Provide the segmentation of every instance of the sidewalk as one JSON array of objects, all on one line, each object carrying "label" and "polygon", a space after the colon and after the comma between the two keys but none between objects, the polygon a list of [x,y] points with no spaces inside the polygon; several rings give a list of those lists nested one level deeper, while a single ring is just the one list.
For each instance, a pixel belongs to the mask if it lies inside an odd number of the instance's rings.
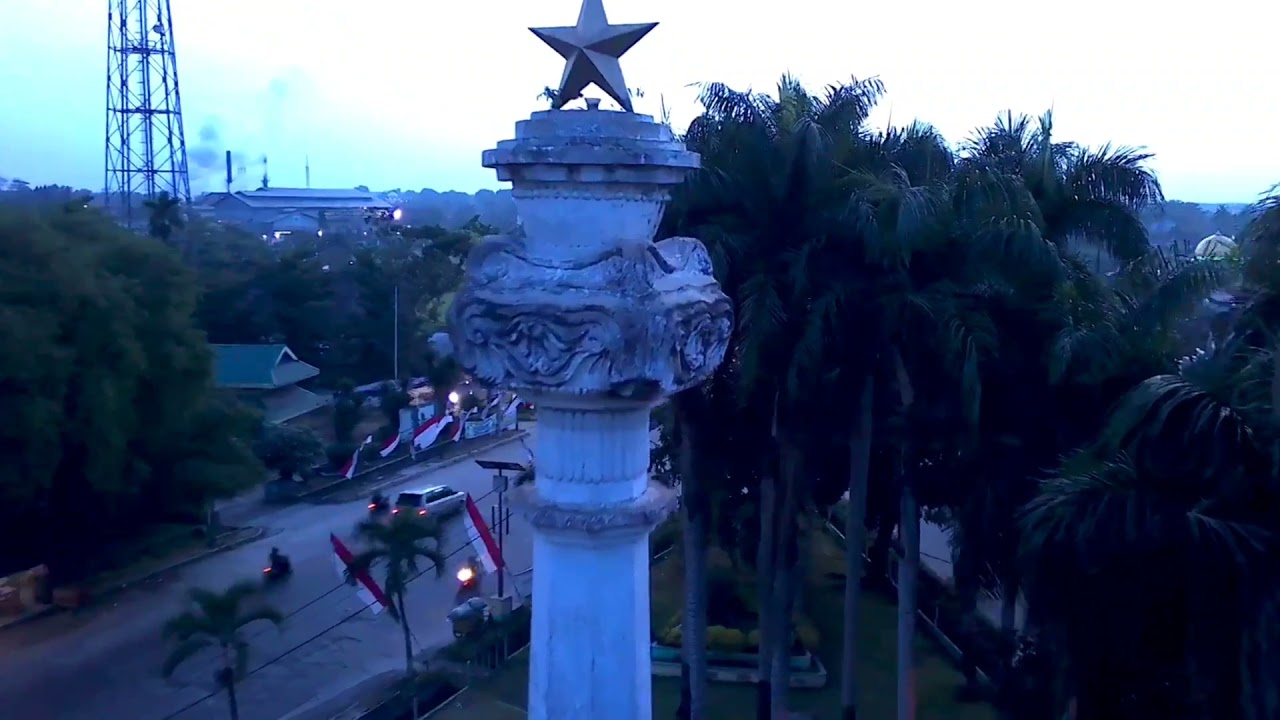
[{"label": "sidewalk", "polygon": [[[252,542],[262,537],[265,532],[260,528],[233,528],[218,537],[213,547],[204,546],[192,547],[188,551],[151,559],[117,570],[99,574],[86,584],[84,607],[90,606],[125,589],[143,584],[163,575],[208,557]],[[63,608],[54,604],[40,604],[21,614],[0,618],[0,632],[7,628],[38,619],[62,609],[69,609],[74,612],[83,608]]]}]

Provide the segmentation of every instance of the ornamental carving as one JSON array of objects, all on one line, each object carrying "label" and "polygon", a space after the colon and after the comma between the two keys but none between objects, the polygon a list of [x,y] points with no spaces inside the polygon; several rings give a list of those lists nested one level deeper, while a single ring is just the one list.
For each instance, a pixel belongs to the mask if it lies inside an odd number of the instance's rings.
[{"label": "ornamental carving", "polygon": [[508,388],[579,394],[609,394],[646,400],[673,393],[707,380],[725,357],[733,325],[733,306],[715,282],[708,253],[700,241],[682,236],[658,242],[632,241],[611,245],[571,260],[555,261],[530,255],[520,230],[512,234],[487,238],[474,248],[467,262],[467,278],[450,311],[450,332],[454,354],[462,365],[483,382]]}]

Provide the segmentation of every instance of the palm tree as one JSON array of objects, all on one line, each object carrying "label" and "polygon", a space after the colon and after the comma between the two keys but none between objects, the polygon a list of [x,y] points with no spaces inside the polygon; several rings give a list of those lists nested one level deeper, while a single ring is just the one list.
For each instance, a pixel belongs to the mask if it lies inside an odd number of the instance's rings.
[{"label": "palm tree", "polygon": [[148,234],[166,243],[169,243],[174,231],[185,227],[185,221],[180,200],[174,197],[166,191],[162,191],[153,199],[147,200],[144,204],[148,211]]},{"label": "palm tree", "polygon": [[1137,212],[1164,199],[1159,182],[1147,163],[1152,155],[1138,148],[1104,146],[1096,149],[1054,140],[1052,111],[1047,111],[1036,120],[1009,112],[998,117],[993,125],[980,129],[964,146],[965,153],[972,161],[984,163],[1009,176],[1020,177],[1034,199],[1037,212],[1036,220],[1045,238],[1064,252],[1090,246],[1105,252],[1106,257],[1096,253],[1091,260],[1095,270],[1107,270],[1115,260],[1123,264],[1146,255],[1149,247],[1146,230]]},{"label": "palm tree", "polygon": [[[380,565],[384,571],[384,590],[393,602],[390,610],[402,627],[407,677],[411,686],[415,675],[411,631],[405,606],[408,583],[426,571],[421,566],[422,561],[429,562],[438,579],[444,574],[446,557],[442,551],[443,529],[434,519],[403,513],[394,515],[389,522],[366,520],[358,524],[355,533],[366,548],[355,555],[347,571],[349,582],[355,582],[355,575]],[[414,717],[417,717],[417,696],[413,694]]]},{"label": "palm tree", "polygon": [[266,621],[278,626],[284,619],[279,612],[265,605],[250,605],[249,601],[260,593],[260,587],[256,582],[247,580],[236,583],[220,593],[195,587],[188,591],[193,608],[169,620],[163,628],[164,636],[174,644],[163,665],[162,674],[168,679],[178,667],[205,648],[216,647],[221,655],[221,666],[215,674],[215,680],[227,693],[231,720],[238,720],[239,714],[236,693],[236,683],[246,675],[249,650],[249,643],[242,633],[245,627],[257,621]]},{"label": "palm tree", "polygon": [[[1077,346],[1102,348],[1088,355],[1110,354],[1155,370],[1120,387],[1119,397],[1094,440],[1070,457],[1028,506],[1022,519],[1022,552],[1029,574],[1028,591],[1038,627],[1059,653],[1067,691],[1082,718],[1119,713],[1131,716],[1265,718],[1280,712],[1275,680],[1278,658],[1270,641],[1280,624],[1280,582],[1270,566],[1278,537],[1280,430],[1276,408],[1277,368],[1270,309],[1275,288],[1276,206],[1263,202],[1258,216],[1246,232],[1243,304],[1232,331],[1222,340],[1177,361],[1176,322],[1222,277],[1224,268],[1216,261],[1193,261],[1136,284],[1147,292],[1138,299],[1119,290],[1119,313]],[[1112,362],[1083,362],[1078,366],[1128,379]]]},{"label": "palm tree", "polygon": [[[703,114],[692,123],[685,141],[704,156],[703,170],[677,194],[667,219],[680,233],[698,235],[708,242],[722,286],[740,309],[733,371],[743,403],[757,403],[765,397],[777,422],[779,463],[765,453],[756,461],[761,470],[761,541],[757,570],[761,577],[761,714],[784,712],[786,703],[785,658],[789,630],[788,611],[794,591],[789,580],[770,582],[772,568],[791,568],[785,559],[796,531],[794,513],[785,508],[805,506],[804,488],[795,486],[802,473],[797,408],[810,393],[809,380],[798,373],[788,350],[800,333],[810,300],[792,278],[803,260],[796,255],[838,233],[848,204],[848,190],[842,184],[836,163],[840,149],[852,141],[883,88],[877,80],[857,81],[829,88],[822,97],[810,95],[793,77],[782,77],[776,98],[711,83],[702,89]],[[778,663],[770,655],[782,652]]]}]

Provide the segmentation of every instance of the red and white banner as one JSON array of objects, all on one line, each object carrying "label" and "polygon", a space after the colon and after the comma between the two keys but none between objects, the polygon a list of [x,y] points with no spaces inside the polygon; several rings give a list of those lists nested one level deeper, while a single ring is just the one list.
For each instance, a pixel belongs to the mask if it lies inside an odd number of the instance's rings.
[{"label": "red and white banner", "polygon": [[470,494],[467,494],[463,519],[469,542],[478,559],[487,572],[497,572],[503,568],[503,558],[494,537]]},{"label": "red and white banner", "polygon": [[[367,604],[371,606],[375,614],[381,613],[385,609],[392,608],[391,601],[379,585],[370,575],[367,570],[358,570],[351,573],[357,582],[357,596]],[[348,571],[354,561],[354,557],[350,551],[338,537],[331,533],[330,538],[334,553],[335,566],[340,577],[345,582],[348,578]]]},{"label": "red and white banner", "polygon": [[385,458],[392,454],[398,447],[400,442],[400,436],[398,432],[389,438],[378,451],[381,457]]},{"label": "red and white banner", "polygon": [[496,391],[484,409],[481,417],[487,417],[499,411],[502,398],[502,393]]},{"label": "red and white banner", "polygon": [[421,424],[413,433],[412,446],[414,450],[424,450],[436,442],[445,428],[453,423],[453,416],[446,414],[431,419]]},{"label": "red and white banner", "polygon": [[341,469],[341,474],[346,479],[352,479],[356,473],[359,456],[361,451],[364,447],[372,442],[372,435],[369,435],[361,445],[356,448],[351,457]]},{"label": "red and white banner", "polygon": [[514,396],[502,413],[500,423],[500,428],[504,430],[516,427],[518,418],[518,411],[521,401],[518,396]]},{"label": "red and white banner", "polygon": [[454,425],[450,439],[454,442],[460,442],[464,437],[465,425],[470,416],[476,412],[474,408],[463,413],[462,415]]}]

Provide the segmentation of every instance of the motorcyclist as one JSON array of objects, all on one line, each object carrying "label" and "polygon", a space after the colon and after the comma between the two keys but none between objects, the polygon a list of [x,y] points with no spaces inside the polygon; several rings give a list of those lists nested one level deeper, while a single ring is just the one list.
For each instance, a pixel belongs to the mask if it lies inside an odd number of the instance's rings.
[{"label": "motorcyclist", "polygon": [[269,558],[270,564],[270,569],[274,572],[282,574],[288,573],[291,569],[291,565],[289,559],[277,547],[273,547],[270,552]]},{"label": "motorcyclist", "polygon": [[388,502],[387,497],[380,491],[373,493],[370,504],[372,510],[379,511],[386,509]]}]

